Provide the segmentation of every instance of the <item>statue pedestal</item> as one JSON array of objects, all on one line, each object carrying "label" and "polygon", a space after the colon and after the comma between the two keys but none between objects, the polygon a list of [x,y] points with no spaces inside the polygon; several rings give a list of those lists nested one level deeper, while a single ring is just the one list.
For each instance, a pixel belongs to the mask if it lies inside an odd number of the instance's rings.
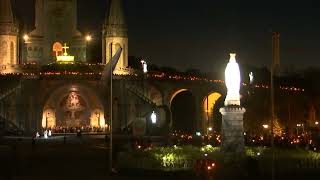
[{"label": "statue pedestal", "polygon": [[230,105],[232,106],[228,106],[221,108],[220,107],[220,112],[222,115],[222,120],[221,139],[222,143],[221,146],[221,150],[223,153],[235,155],[239,154],[240,155],[245,153],[243,124],[243,114],[247,111],[243,107],[235,105]]}]

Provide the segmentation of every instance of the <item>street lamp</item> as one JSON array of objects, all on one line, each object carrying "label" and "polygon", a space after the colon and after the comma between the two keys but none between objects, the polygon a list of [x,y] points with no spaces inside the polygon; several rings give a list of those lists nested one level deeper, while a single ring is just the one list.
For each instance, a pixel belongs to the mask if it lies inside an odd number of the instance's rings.
[{"label": "street lamp", "polygon": [[24,34],[22,38],[23,38],[24,42],[23,45],[23,49],[21,55],[19,53],[20,59],[20,63],[23,63],[23,58],[26,58],[27,60],[28,56],[28,49],[27,44],[30,43],[30,38],[28,34]]},{"label": "street lamp", "polygon": [[262,125],[264,129],[268,129],[269,127],[269,125],[265,124],[263,125]]}]

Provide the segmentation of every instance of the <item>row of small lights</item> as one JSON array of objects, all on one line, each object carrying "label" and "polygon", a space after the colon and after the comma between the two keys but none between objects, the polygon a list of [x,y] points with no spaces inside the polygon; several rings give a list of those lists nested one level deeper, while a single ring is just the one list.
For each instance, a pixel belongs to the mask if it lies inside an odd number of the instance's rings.
[{"label": "row of small lights", "polygon": [[[93,72],[87,73],[83,73],[75,71],[67,71],[63,72],[40,72],[40,75],[50,76],[63,75],[102,75],[102,73],[91,73]],[[180,75],[178,79],[177,77],[179,76],[168,76],[169,79],[182,80],[200,81],[204,79],[202,79],[195,77],[181,77]],[[306,91],[302,88],[290,87],[283,86],[280,86],[281,91],[282,90],[294,92],[302,92]],[[35,73],[0,73],[0,75],[19,75],[30,76],[34,76],[37,74]],[[260,88],[269,89],[269,86],[265,85],[255,85],[252,87],[256,88]],[[214,83],[219,83],[223,84],[225,82],[222,80],[205,80]],[[137,74],[126,75],[116,74],[118,76],[137,76]],[[157,75],[152,75],[151,77],[159,78],[161,77]],[[244,86],[247,86],[245,85],[247,84],[243,83]],[[165,78],[163,77],[162,77],[160,78]]]},{"label": "row of small lights", "polygon": [[[26,43],[29,42],[30,38],[28,34],[24,34],[23,37],[23,38]],[[90,42],[92,40],[92,36],[89,34],[85,36],[85,41]]]},{"label": "row of small lights", "polygon": [[[312,139],[305,139],[307,136],[306,137],[304,133],[303,135],[299,135],[296,137],[289,139],[288,139],[290,144],[293,145],[298,145],[303,142],[305,140],[306,143],[307,141],[309,145],[314,145]],[[221,139],[220,135],[212,136],[214,135],[203,135],[199,132],[196,132],[196,136],[201,137],[202,140],[204,140],[206,136],[209,139],[207,140],[212,140],[212,138],[215,138],[216,141],[220,143],[219,144],[221,143]],[[178,139],[191,140],[194,138],[192,135],[188,134],[181,134],[176,132],[172,134],[172,136],[178,138]],[[249,140],[249,142],[256,143],[265,142],[265,140],[263,136],[259,136],[258,138],[253,138]],[[286,138],[283,136],[281,136],[279,140],[284,141]],[[269,128],[269,125],[263,125],[264,128],[267,129]],[[317,151],[317,147],[313,147],[312,151]],[[243,134],[246,136],[246,133]],[[282,134],[285,135],[285,133]],[[304,140],[303,139],[301,138],[304,138]]]},{"label": "row of small lights", "polygon": [[[172,75],[174,76],[167,76],[167,78],[177,80],[187,80],[196,81],[194,80],[201,81],[206,81],[214,83],[219,83],[223,84],[225,82],[222,80],[211,80],[204,78],[195,77],[193,76],[185,77],[177,75]],[[280,86],[280,89],[283,90],[295,92],[304,92],[305,90],[303,88],[289,87],[284,86]],[[151,77],[158,78],[164,78],[166,77],[165,73],[160,73],[162,74],[151,74]],[[258,85],[257,83],[257,85],[253,85],[254,88],[260,88],[269,89],[270,87],[270,86],[262,84]],[[247,86],[247,84],[246,83],[242,83],[243,86]]]},{"label": "row of small lights", "polygon": [[[223,84],[225,82],[222,80],[212,80],[205,78],[200,78],[195,76],[191,76],[187,77],[179,75],[171,75],[167,76],[168,79],[181,80],[201,81],[205,81],[213,83],[219,83]],[[292,87],[280,86],[280,89],[283,90],[295,92],[304,92],[305,90],[301,88]],[[97,74],[101,75],[103,73],[88,73],[70,72],[66,72],[62,74],[75,75],[97,75]],[[163,72],[159,74],[152,72],[154,73],[149,73],[148,75],[154,78],[161,78],[161,79],[166,77],[166,74]],[[141,59],[141,63],[143,67],[143,71],[144,73],[148,73],[146,61],[142,60]],[[269,89],[269,86],[267,85],[262,84],[260,85],[257,84],[252,86],[255,88],[262,88]],[[51,72],[45,72],[44,75],[61,75],[61,73]],[[87,41],[91,41],[91,36],[89,35],[86,37]],[[26,35],[25,35],[24,39],[28,39],[30,38]],[[98,64],[86,64],[90,66],[96,65]],[[247,86],[247,84],[246,83],[242,83],[243,86]],[[133,74],[136,76],[137,76],[137,74]],[[103,64],[99,64],[97,65],[101,65]],[[40,74],[41,75],[42,75],[41,71]],[[117,75],[120,76],[122,75]]]}]

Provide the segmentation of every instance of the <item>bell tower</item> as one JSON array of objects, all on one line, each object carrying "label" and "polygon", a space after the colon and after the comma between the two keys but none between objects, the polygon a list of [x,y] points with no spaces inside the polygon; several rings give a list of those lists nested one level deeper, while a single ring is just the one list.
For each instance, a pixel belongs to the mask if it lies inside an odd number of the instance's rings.
[{"label": "bell tower", "polygon": [[[102,45],[103,53],[102,55],[103,59],[103,63],[108,63],[113,55],[115,54],[118,48],[122,48],[122,53],[119,60],[114,72],[116,74],[127,74],[126,69],[128,65],[128,36],[127,32],[128,30],[123,9],[123,0],[109,0],[109,10],[107,13],[102,32]],[[111,54],[112,51],[112,56]]]},{"label": "bell tower", "polygon": [[18,26],[15,21],[14,18],[12,10],[11,1],[9,0],[1,0],[0,3],[0,65],[11,65],[18,64],[18,54],[19,50],[18,45],[18,37],[19,31]]}]

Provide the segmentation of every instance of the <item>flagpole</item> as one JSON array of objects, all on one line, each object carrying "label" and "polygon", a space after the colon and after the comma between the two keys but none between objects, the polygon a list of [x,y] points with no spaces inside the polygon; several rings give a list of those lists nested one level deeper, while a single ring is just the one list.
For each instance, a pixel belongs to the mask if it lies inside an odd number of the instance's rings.
[{"label": "flagpole", "polygon": [[110,139],[109,150],[109,162],[110,172],[112,172],[113,166],[113,156],[112,158],[113,150],[113,134],[112,117],[113,119],[112,114],[113,107],[112,109],[113,101],[112,103],[113,96],[113,92],[112,88],[113,82],[112,84],[113,77],[112,60],[112,49],[113,43],[111,43],[110,46],[110,58],[109,62],[110,66],[110,122],[109,126],[110,130]]},{"label": "flagpole", "polygon": [[280,36],[278,32],[273,32],[272,43],[272,54],[271,73],[271,88],[270,86],[271,92],[271,126],[270,124],[271,130],[271,138],[272,156],[272,180],[276,179],[275,178],[275,169],[274,164],[275,160],[275,156],[274,137],[274,124],[275,114],[274,93],[275,95],[274,88],[274,78],[276,69],[279,65],[280,61],[279,63],[280,56],[279,58],[279,36]]},{"label": "flagpole", "polygon": [[272,180],[274,180],[274,175],[275,171],[274,166],[274,134],[273,130],[274,126],[274,65],[272,61],[271,70],[271,126],[270,124],[271,130],[271,140],[272,156],[272,173],[271,171],[272,175]]}]

